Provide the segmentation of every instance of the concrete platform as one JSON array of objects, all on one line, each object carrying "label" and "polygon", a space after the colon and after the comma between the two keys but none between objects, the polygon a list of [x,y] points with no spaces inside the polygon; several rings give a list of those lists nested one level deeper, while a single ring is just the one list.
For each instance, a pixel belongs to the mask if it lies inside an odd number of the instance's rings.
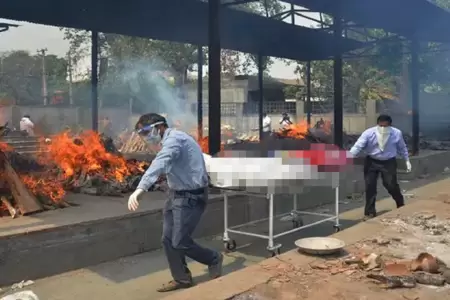
[{"label": "concrete platform", "polygon": [[[165,197],[162,193],[154,192],[145,194],[139,212],[129,213],[126,206],[127,197],[100,197],[84,195],[69,195],[67,200],[80,205],[62,210],[49,211],[31,216],[14,219],[4,218],[0,219],[0,278],[0,286],[6,285],[26,279],[36,279],[117,259],[160,248],[160,237],[162,229],[161,212]],[[241,224],[266,217],[268,213],[267,201],[260,198],[234,195],[231,199],[229,209],[230,225]],[[196,233],[196,237],[212,236],[223,232],[223,200],[221,195],[211,195],[208,208]],[[422,158],[412,159],[413,169],[417,167],[412,176],[418,178],[441,174],[447,166],[443,162],[450,161],[450,152],[424,153]],[[321,187],[308,187],[299,198],[298,208],[304,210],[333,202],[333,190]],[[341,199],[351,199],[354,194],[361,192],[362,180],[360,167],[356,166],[351,172],[344,174],[341,183]],[[281,195],[277,197],[276,212],[288,212],[292,207],[292,201],[284,201],[287,197]]]}]

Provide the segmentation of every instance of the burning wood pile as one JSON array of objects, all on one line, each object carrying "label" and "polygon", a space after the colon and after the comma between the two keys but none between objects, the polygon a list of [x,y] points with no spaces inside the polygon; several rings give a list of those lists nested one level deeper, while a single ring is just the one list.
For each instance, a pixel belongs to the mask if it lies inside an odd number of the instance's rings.
[{"label": "burning wood pile", "polygon": [[118,139],[115,144],[121,153],[129,153],[144,152],[152,154],[156,154],[159,150],[156,145],[152,146],[148,144],[135,132],[124,131],[120,134]]},{"label": "burning wood pile", "polygon": [[[6,144],[0,144],[0,166],[3,170],[1,179],[0,194],[2,205],[0,211],[7,212],[14,217],[19,213],[23,215],[39,211],[70,206],[64,199],[67,192],[82,193],[93,195],[110,196],[120,196],[135,189],[143,174],[151,163],[146,161],[128,160],[120,155],[110,139],[90,131],[86,131],[76,136],[72,136],[67,132],[42,141],[41,147],[46,150],[33,157],[19,154]],[[155,189],[159,189],[160,185],[155,185]],[[158,184],[163,182],[162,177]]]}]

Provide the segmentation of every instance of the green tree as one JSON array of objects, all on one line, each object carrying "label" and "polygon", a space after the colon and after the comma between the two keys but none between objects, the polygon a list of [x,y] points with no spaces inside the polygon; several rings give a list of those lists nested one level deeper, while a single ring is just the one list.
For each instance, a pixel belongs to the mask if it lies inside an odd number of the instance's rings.
[{"label": "green tree", "polygon": [[[42,56],[38,55],[30,55],[28,51],[18,50],[0,55],[0,96],[18,104],[36,104],[42,102]],[[51,95],[56,90],[65,90],[67,87],[67,63],[65,59],[50,54],[45,56],[45,60],[47,87],[48,94]]]},{"label": "green tree", "polygon": [[[346,37],[365,42],[369,39],[374,40],[384,40],[385,42],[376,43],[372,46],[364,51],[364,54],[358,55],[356,54],[352,57],[348,56],[343,62],[343,83],[344,101],[349,105],[354,107],[363,106],[366,100],[377,100],[396,97],[396,80],[399,76],[402,65],[402,55],[403,45],[399,40],[392,37],[382,30],[375,29],[360,31],[355,31],[347,30]],[[318,97],[332,102],[333,96],[333,61],[329,60],[311,62],[311,71],[312,93],[313,97]],[[297,62],[297,66],[296,71],[306,83],[306,62]],[[332,19],[327,16],[322,16],[327,28],[332,25]]]}]

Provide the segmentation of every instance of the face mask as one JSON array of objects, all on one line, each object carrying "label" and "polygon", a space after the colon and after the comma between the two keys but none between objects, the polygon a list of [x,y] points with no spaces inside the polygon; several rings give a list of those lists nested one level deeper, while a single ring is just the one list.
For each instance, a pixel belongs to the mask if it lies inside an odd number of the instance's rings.
[{"label": "face mask", "polygon": [[385,127],[387,126],[377,126],[377,131],[382,135],[386,135],[390,133],[391,127],[389,126]]},{"label": "face mask", "polygon": [[153,128],[153,130],[148,134],[146,138],[146,142],[150,143],[151,144],[156,144],[160,143],[162,138],[161,137],[159,129]]}]

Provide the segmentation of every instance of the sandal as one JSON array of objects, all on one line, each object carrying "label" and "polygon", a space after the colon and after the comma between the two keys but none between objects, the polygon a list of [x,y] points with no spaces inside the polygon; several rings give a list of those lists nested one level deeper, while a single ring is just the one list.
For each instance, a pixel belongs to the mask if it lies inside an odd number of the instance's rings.
[{"label": "sandal", "polygon": [[171,281],[166,284],[165,284],[160,288],[156,290],[159,292],[169,292],[181,289],[184,289],[189,288],[193,286],[193,283],[191,282],[183,282]]}]

